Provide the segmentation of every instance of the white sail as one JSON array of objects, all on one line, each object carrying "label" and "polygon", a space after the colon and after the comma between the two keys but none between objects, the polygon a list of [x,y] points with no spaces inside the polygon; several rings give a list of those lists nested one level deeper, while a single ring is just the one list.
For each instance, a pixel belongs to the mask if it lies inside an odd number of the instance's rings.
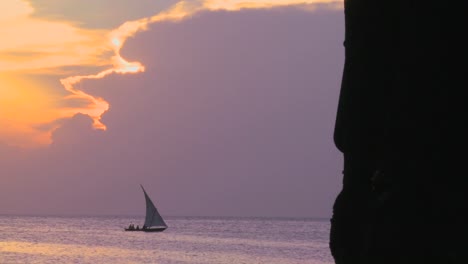
[{"label": "white sail", "polygon": [[167,227],[167,224],[166,224],[161,216],[155,206],[146,192],[142,185],[141,186],[145,196],[146,206],[146,216],[144,225],[148,228],[153,226],[162,227]]}]

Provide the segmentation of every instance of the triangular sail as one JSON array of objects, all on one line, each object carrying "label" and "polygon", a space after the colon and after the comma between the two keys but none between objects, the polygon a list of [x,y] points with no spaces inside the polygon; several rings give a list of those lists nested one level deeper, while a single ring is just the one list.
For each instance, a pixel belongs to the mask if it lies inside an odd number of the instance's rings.
[{"label": "triangular sail", "polygon": [[149,227],[156,226],[163,227],[167,227],[167,224],[166,224],[161,216],[155,206],[146,192],[142,185],[141,186],[145,196],[146,206],[146,216],[144,225],[149,228]]}]

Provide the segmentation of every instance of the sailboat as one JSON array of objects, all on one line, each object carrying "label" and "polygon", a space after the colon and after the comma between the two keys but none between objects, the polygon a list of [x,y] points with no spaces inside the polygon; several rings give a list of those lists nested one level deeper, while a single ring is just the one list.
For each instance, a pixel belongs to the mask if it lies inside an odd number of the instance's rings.
[{"label": "sailboat", "polygon": [[133,231],[156,232],[161,232],[168,228],[167,224],[165,222],[159,213],[154,204],[146,192],[142,185],[140,185],[143,191],[145,197],[146,205],[146,213],[145,222],[142,228],[135,228],[132,226],[127,227],[129,228],[125,228],[125,231]]}]

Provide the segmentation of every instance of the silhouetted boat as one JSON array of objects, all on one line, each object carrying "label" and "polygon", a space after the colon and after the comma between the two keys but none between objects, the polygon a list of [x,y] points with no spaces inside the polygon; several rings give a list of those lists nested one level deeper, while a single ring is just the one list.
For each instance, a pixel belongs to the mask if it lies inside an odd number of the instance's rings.
[{"label": "silhouetted boat", "polygon": [[143,191],[145,197],[146,205],[146,213],[145,222],[142,228],[130,228],[132,227],[125,228],[125,231],[134,231],[155,232],[160,232],[164,231],[168,226],[167,225],[159,213],[154,204],[149,197],[146,192],[142,185],[140,185]]}]

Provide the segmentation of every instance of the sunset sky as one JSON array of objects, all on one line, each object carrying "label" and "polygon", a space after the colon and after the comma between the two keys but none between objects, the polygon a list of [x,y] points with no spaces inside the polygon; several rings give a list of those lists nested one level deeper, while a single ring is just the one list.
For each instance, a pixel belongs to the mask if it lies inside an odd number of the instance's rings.
[{"label": "sunset sky", "polygon": [[344,33],[342,1],[328,0],[191,0],[186,1],[164,0],[9,0],[0,2],[0,133],[0,214],[144,214],[144,201],[138,184],[143,184],[163,215],[321,217],[328,217],[341,180],[341,157],[333,145],[332,136],[344,57],[343,41]]}]

